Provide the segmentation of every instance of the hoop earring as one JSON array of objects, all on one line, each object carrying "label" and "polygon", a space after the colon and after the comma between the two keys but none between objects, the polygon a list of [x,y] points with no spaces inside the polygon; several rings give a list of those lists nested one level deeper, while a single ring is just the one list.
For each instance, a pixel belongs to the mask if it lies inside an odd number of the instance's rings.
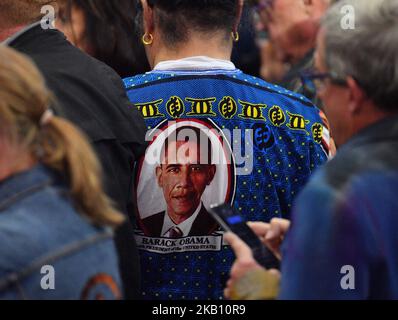
[{"label": "hoop earring", "polygon": [[145,45],[151,45],[153,43],[153,39],[154,39],[152,34],[145,33],[142,37],[142,43]]},{"label": "hoop earring", "polygon": [[238,42],[240,38],[238,31],[232,31],[231,34],[231,36],[234,42]]}]

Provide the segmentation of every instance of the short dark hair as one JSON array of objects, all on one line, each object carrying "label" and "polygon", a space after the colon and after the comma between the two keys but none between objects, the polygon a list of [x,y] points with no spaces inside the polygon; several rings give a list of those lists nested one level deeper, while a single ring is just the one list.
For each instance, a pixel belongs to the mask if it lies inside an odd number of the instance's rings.
[{"label": "short dark hair", "polygon": [[155,19],[164,37],[165,45],[169,46],[173,46],[187,40],[189,36],[189,31],[197,31],[205,33],[216,31],[225,31],[227,37],[233,29],[236,16],[238,4],[238,0],[148,0],[148,5],[152,7],[155,11]]},{"label": "short dark hair", "polygon": [[135,30],[135,18],[137,6],[134,0],[114,0],[110,1],[98,0],[63,0],[65,4],[65,12],[59,17],[69,22],[71,21],[71,11],[73,6],[83,11],[86,22],[84,33],[84,39],[93,51],[93,56],[102,61],[114,69],[122,78],[136,74],[144,73],[150,70],[150,67],[146,57],[144,48]]},{"label": "short dark hair", "polygon": [[[199,163],[197,164],[211,164],[212,160],[212,145],[209,136],[205,132],[200,129],[196,127],[188,126],[183,126],[178,128],[170,134],[166,138],[161,150],[161,159],[166,156],[168,149],[169,144],[173,142],[195,142],[197,145],[197,150],[200,155],[201,159],[198,159]],[[205,163],[201,163],[202,156],[203,158],[205,152],[207,156],[205,160],[208,161]],[[207,145],[204,144],[207,143]]]}]

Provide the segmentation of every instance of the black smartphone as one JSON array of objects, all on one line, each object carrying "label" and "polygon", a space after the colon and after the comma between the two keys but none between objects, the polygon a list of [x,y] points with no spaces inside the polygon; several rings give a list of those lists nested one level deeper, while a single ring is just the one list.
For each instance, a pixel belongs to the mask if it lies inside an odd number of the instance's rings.
[{"label": "black smartphone", "polygon": [[221,226],[224,230],[233,232],[239,236],[252,250],[253,256],[259,264],[268,269],[274,268],[275,269],[279,269],[280,265],[279,261],[271,251],[262,243],[258,237],[250,228],[247,224],[247,222],[244,217],[231,207],[231,205],[226,203],[222,204],[210,205],[209,212],[213,217]]}]

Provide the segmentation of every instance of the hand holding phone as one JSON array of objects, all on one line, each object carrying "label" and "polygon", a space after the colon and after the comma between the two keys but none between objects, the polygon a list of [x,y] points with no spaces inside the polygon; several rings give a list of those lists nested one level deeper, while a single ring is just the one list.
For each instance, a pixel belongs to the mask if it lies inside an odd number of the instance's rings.
[{"label": "hand holding phone", "polygon": [[280,264],[278,259],[274,255],[260,240],[256,234],[248,227],[246,221],[242,215],[237,212],[228,204],[220,204],[218,205],[211,205],[209,211],[213,217],[221,226],[224,230],[233,232],[241,238],[252,250],[254,258],[259,264],[268,269],[274,268],[275,269],[279,269]]}]

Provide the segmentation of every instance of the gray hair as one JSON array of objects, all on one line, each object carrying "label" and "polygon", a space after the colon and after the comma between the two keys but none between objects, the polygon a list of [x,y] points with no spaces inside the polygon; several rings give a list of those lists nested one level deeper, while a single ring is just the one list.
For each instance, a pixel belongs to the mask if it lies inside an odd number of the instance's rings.
[{"label": "gray hair", "polygon": [[[398,0],[341,0],[333,5],[322,20],[322,26],[325,36],[325,62],[329,70],[334,73],[340,78],[344,79],[351,75],[379,108],[389,112],[398,112]],[[355,25],[353,29],[344,29],[341,23],[344,16],[341,9],[347,5],[352,6],[355,17]]]}]

